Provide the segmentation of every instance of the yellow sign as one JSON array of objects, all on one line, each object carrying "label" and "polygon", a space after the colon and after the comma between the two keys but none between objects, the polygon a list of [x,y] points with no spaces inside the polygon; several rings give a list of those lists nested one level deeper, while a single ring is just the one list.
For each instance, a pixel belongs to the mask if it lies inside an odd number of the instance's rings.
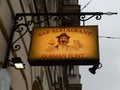
[{"label": "yellow sign", "polygon": [[81,60],[86,59],[84,60],[89,60],[93,59],[94,60],[98,60],[99,58],[98,38],[98,27],[96,26],[87,26],[83,27],[54,27],[44,28],[46,27],[38,28],[34,29],[32,35],[32,40],[31,40],[29,56],[28,57],[29,61],[38,61],[43,60],[41,61],[48,60],[78,60],[76,59]]}]

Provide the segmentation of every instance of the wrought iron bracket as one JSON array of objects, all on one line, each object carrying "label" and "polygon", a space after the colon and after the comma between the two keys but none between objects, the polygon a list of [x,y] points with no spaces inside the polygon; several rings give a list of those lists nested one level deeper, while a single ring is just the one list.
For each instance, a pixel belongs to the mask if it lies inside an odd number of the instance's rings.
[{"label": "wrought iron bracket", "polygon": [[16,45],[14,46],[15,43],[24,36],[27,32],[31,34],[33,27],[42,27],[42,25],[43,23],[45,27],[53,26],[51,25],[50,24],[51,21],[58,23],[56,22],[60,22],[60,21],[65,19],[66,18],[70,20],[71,20],[71,22],[76,19],[80,21],[81,22],[83,22],[83,26],[85,26],[85,22],[94,17],[95,17],[96,20],[100,20],[102,17],[102,15],[113,15],[118,13],[106,12],[108,13],[98,12],[82,12],[80,13],[46,13],[48,14],[44,13],[38,13],[40,14],[32,13],[17,13],[15,17],[14,16],[14,20],[13,24],[14,22],[13,30],[12,34],[16,32],[17,32],[21,33],[20,37],[19,37],[14,41],[12,41],[11,46],[12,50],[14,51],[18,51],[20,49],[20,45]]},{"label": "wrought iron bracket", "polygon": [[[83,26],[85,26],[85,22],[94,17],[95,17],[96,20],[100,20],[102,17],[102,15],[114,15],[118,13],[109,12],[105,13],[101,12],[82,12],[80,13],[17,13],[15,17],[14,18],[13,23],[13,27],[11,33],[10,39],[9,39],[7,51],[5,60],[4,64],[5,63],[4,67],[6,67],[7,63],[6,59],[7,60],[9,60],[9,56],[11,49],[12,51],[16,51],[20,50],[20,45],[16,44],[17,40],[18,41],[27,33],[31,34],[32,31],[34,27],[48,27],[52,26],[51,22],[55,22],[58,23],[62,21],[60,20],[68,19],[72,21],[75,20],[80,20],[78,21],[83,22]],[[20,34],[17,39],[14,39],[13,41],[14,36],[17,31]],[[59,24],[58,26],[60,26]]]}]

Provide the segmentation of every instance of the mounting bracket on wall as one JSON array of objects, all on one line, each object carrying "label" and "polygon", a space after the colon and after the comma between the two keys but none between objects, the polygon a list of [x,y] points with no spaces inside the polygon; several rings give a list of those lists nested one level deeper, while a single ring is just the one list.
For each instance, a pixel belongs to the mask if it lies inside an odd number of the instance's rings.
[{"label": "mounting bracket on wall", "polygon": [[[17,13],[15,17],[14,18],[13,22],[14,24],[12,29],[10,38],[8,44],[6,56],[3,67],[6,68],[8,65],[10,53],[11,49],[13,51],[19,51],[21,46],[15,43],[18,41],[27,33],[31,34],[34,27],[50,27],[52,26],[51,21],[56,23],[57,24],[59,25],[57,26],[63,26],[59,24],[60,21],[65,19],[69,19],[71,21],[75,20],[79,20],[80,24],[83,24],[79,26],[85,26],[85,22],[89,20],[94,17],[95,17],[96,20],[100,20],[102,17],[102,15],[115,15],[118,13],[114,12],[109,12],[105,13],[101,12],[81,12],[79,13]],[[16,32],[20,33],[20,36],[16,39],[13,40],[15,33]]]},{"label": "mounting bracket on wall", "polygon": [[[31,34],[33,29],[33,27],[50,27],[53,25],[50,25],[50,21],[52,18],[52,21],[57,22],[61,21],[59,20],[65,20],[63,19],[68,18],[72,21],[71,22],[76,19],[83,23],[83,26],[85,26],[85,22],[94,17],[95,17],[96,20],[100,20],[102,17],[102,15],[114,15],[118,13],[109,12],[105,13],[101,12],[82,12],[80,13],[46,13],[48,14],[44,13],[38,13],[40,14],[31,13],[17,13],[15,17],[14,18],[14,22],[13,22],[14,24],[12,34],[13,37],[15,31],[16,32],[21,32],[22,34],[21,36],[14,41],[11,42],[11,45],[10,45],[13,51],[18,51],[20,49],[20,45],[16,45],[14,46],[15,43],[24,36],[27,32]],[[82,26],[81,24],[80,26]]]}]

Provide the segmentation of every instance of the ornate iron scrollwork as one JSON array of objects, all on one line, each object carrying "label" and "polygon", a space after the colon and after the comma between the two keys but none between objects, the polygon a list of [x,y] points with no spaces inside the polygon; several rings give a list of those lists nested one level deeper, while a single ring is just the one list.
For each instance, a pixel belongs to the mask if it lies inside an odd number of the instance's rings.
[{"label": "ornate iron scrollwork", "polygon": [[[52,19],[54,22],[58,22],[60,23],[63,19],[63,22],[65,18],[69,18],[71,21],[77,19],[80,21],[78,22],[83,22],[84,24],[82,25],[85,25],[85,22],[89,20],[90,19],[95,16],[96,18],[96,20],[100,20],[102,15],[113,15],[118,13],[109,12],[105,13],[101,12],[82,12],[80,13],[38,13],[40,14],[32,13],[17,13],[15,17],[14,16],[14,20],[13,24],[14,23],[11,33],[7,48],[7,51],[4,63],[4,66],[2,67],[6,68],[7,67],[10,53],[11,50],[16,51],[20,50],[21,46],[18,44],[17,43],[22,37],[23,39],[24,34],[25,36],[27,32],[28,33],[31,34],[33,27],[40,27],[45,26],[45,27],[49,26],[48,27],[52,25],[49,23]],[[17,33],[20,33],[16,36],[18,37],[14,37]]]},{"label": "ornate iron scrollwork", "polygon": [[13,42],[12,40],[11,47],[13,51],[17,51],[20,50],[20,45],[16,44],[16,42],[22,38],[27,32],[30,32],[29,27],[29,23],[25,21],[25,17],[23,16],[16,16],[15,19],[14,24],[14,28],[13,26],[14,32],[13,31],[14,35],[17,31],[19,34],[20,35],[16,38],[18,39],[15,39]]},{"label": "ornate iron scrollwork", "polygon": [[[95,17],[96,20],[100,20],[101,19],[103,14],[107,14],[108,13],[98,12],[82,12],[80,13],[46,13],[48,14],[44,13],[38,13],[40,14],[31,13],[17,13],[15,17],[14,18],[14,25],[13,29],[14,29],[12,33],[14,33],[13,35],[13,37],[15,33],[18,32],[19,34],[18,38],[12,41],[11,46],[11,47],[13,51],[17,51],[20,50],[20,45],[16,44],[16,42],[22,38],[26,33],[30,33],[31,34],[33,27],[42,27],[42,23],[44,23],[43,27],[44,26],[46,26],[46,21],[48,25],[47,25],[48,27],[52,25],[48,23],[52,20],[56,22],[61,22],[61,20],[67,19],[71,21],[72,22],[74,20],[79,20],[79,22],[83,22],[83,26],[85,26],[85,22],[94,17]],[[113,13],[110,15],[115,14],[117,13]]]}]

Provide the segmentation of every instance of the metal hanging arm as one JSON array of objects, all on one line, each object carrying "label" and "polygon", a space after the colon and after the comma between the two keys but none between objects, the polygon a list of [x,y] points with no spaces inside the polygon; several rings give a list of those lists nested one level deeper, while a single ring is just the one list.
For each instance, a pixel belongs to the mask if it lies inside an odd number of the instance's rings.
[{"label": "metal hanging arm", "polygon": [[14,33],[15,32],[14,29],[16,25],[15,26],[16,22],[16,18],[14,18],[14,23],[13,27],[11,31],[10,40],[9,38],[8,42],[7,46],[8,44],[7,49],[6,56],[4,62],[3,68],[6,68],[8,64],[9,60],[9,57],[11,49],[11,44],[13,39]]},{"label": "metal hanging arm", "polygon": [[[24,38],[24,34],[25,36],[27,32],[31,34],[32,30],[32,27],[30,31],[28,27],[30,27],[32,24],[34,28],[35,24],[37,24],[37,26],[41,27],[40,24],[41,23],[48,22],[49,20],[49,19],[54,17],[54,18],[53,20],[57,22],[59,21],[59,19],[57,20],[55,19],[57,16],[57,18],[61,17],[63,18],[70,17],[71,19],[71,21],[74,19],[77,19],[84,23],[85,26],[85,22],[94,17],[96,17],[96,20],[100,20],[102,17],[102,15],[115,15],[118,13],[114,12],[105,12],[107,13],[99,12],[83,12],[79,13],[17,13],[15,17],[14,18],[14,25],[11,32],[10,38],[8,44],[6,56],[4,62],[4,66],[2,67],[6,68],[8,63],[10,52],[11,50],[16,51],[18,51],[20,49],[20,45],[15,45],[15,43],[21,39],[23,36]],[[24,31],[21,36],[20,35],[17,39],[16,38],[14,42],[13,39],[15,32],[21,32]],[[35,18],[39,18],[37,17],[41,18],[42,16],[42,20],[38,21],[35,21]],[[30,17],[30,19],[25,21],[25,19],[24,21],[25,17]],[[48,24],[48,26],[50,26],[49,23]],[[71,16],[73,17],[73,18],[72,19]],[[75,18],[74,17],[78,17],[76,18]]]},{"label": "metal hanging arm", "polygon": [[[43,20],[44,22],[47,21],[48,22],[50,18],[48,17],[71,17],[69,16],[79,17],[76,19],[78,19],[85,24],[85,22],[94,17],[95,17],[96,20],[100,20],[102,17],[102,15],[117,15],[117,13],[115,12],[104,12],[106,13],[102,12],[82,12],[78,13],[23,13],[25,14],[21,13],[17,13],[16,16],[19,17],[28,16],[35,17],[39,18],[37,17],[43,16],[47,17],[47,20],[46,18]],[[38,22],[41,23],[41,21]]]}]

